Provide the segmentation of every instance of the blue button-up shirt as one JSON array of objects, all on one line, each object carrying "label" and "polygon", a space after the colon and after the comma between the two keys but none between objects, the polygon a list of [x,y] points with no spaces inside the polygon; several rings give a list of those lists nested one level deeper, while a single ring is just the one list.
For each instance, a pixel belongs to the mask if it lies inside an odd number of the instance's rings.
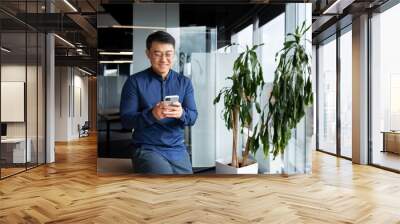
[{"label": "blue button-up shirt", "polygon": [[[168,159],[173,160],[179,160],[184,154],[183,153],[186,148],[184,144],[184,126],[193,126],[198,115],[194,98],[193,87],[190,79],[172,70],[168,74],[166,79],[164,80],[150,68],[145,70],[130,76],[124,85],[121,96],[120,109],[121,121],[124,128],[129,129],[134,129],[132,137],[133,144],[137,147],[142,147],[159,152]],[[179,100],[183,109],[183,113],[180,119],[172,118],[165,118],[158,121],[152,114],[152,108],[161,101],[168,95],[179,95]]]}]

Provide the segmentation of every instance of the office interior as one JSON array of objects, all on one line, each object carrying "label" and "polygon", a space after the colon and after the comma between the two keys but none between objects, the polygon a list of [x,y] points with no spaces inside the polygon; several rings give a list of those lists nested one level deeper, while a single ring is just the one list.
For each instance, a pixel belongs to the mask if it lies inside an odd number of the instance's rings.
[{"label": "office interior", "polygon": [[[372,3],[352,3],[342,7],[343,14],[337,18],[327,15],[334,23],[326,25],[322,24],[323,20],[328,18],[319,18],[314,23],[319,25],[319,30],[313,30],[313,54],[315,62],[314,69],[317,75],[317,96],[316,109],[317,129],[316,150],[353,161],[359,161],[360,154],[355,151],[355,147],[363,147],[365,152],[361,159],[367,164],[389,170],[398,172],[400,159],[399,154],[399,122],[398,118],[399,106],[396,96],[399,92],[398,85],[398,69],[394,62],[394,52],[400,47],[392,38],[399,32],[394,24],[399,18],[400,5],[392,1],[380,1]],[[315,6],[324,7],[323,1]],[[355,129],[361,129],[360,133],[355,133]],[[360,103],[354,103],[356,99]],[[360,76],[355,75],[360,72]]]},{"label": "office interior", "polygon": [[[397,53],[400,49],[399,37],[400,5],[399,0],[291,0],[249,1],[245,0],[223,1],[197,0],[193,1],[123,0],[0,0],[0,116],[1,126],[0,163],[0,223],[56,223],[60,222],[137,223],[398,223],[400,219],[399,211],[400,136],[400,102],[396,97],[400,92],[400,73],[397,63]],[[230,157],[229,152],[219,149],[231,146],[231,136],[219,119],[221,107],[211,105],[217,88],[222,86],[233,59],[243,49],[235,46],[226,48],[230,43],[237,42],[243,45],[265,44],[258,51],[268,84],[276,67],[275,54],[281,47],[287,33],[305,20],[311,25],[308,35],[307,49],[312,56],[312,78],[314,101],[296,130],[285,154],[274,159],[265,159],[261,153],[254,156],[260,163],[258,175],[215,175],[215,161],[220,157]],[[143,39],[155,27],[172,32],[179,41],[174,69],[191,78],[196,88],[196,99],[200,113],[196,126],[185,129],[185,139],[195,174],[188,176],[141,176],[133,173],[130,157],[129,142],[131,131],[122,129],[118,112],[120,90],[127,77],[147,66],[143,58]],[[245,132],[239,141],[241,147],[246,138]]]},{"label": "office interior", "polygon": [[[39,166],[55,162],[55,143],[72,141],[88,134],[89,131],[95,132],[96,100],[96,79],[95,74],[96,62],[88,57],[86,52],[94,49],[96,41],[82,35],[83,31],[70,17],[60,14],[74,10],[61,1],[38,1],[1,1],[0,6],[1,21],[0,25],[1,53],[1,120],[0,177],[3,179]],[[70,59],[77,57],[86,57],[86,61],[71,62]],[[68,41],[66,36],[75,38]],[[85,48],[84,52],[79,49]]]},{"label": "office interior", "polygon": [[[219,69],[202,59],[201,53],[216,52],[229,55],[230,51],[240,52],[240,48],[224,49],[226,45],[233,42],[251,45],[264,42],[271,45],[260,52],[267,73],[273,72],[274,62],[270,56],[264,56],[279,49],[285,34],[285,22],[288,18],[284,4],[277,1],[270,4],[245,3],[231,4],[206,4],[200,1],[195,4],[173,3],[129,4],[123,1],[1,1],[1,122],[2,141],[1,148],[1,178],[44,164],[54,162],[54,142],[67,142],[81,138],[82,127],[99,136],[98,158],[127,158],[127,139],[131,133],[118,125],[118,93],[124,81],[131,74],[144,68],[142,39],[150,30],[131,28],[136,24],[152,23],[140,12],[160,14],[158,26],[165,27],[172,33],[179,32],[182,40],[174,69],[190,77],[199,84],[198,95],[206,88],[213,89],[218,82],[206,82],[199,76],[196,81],[196,73],[211,74]],[[400,6],[393,1],[357,2],[343,3],[332,1],[315,1],[309,3],[312,16],[313,81],[316,95],[313,109],[310,113],[312,136],[310,149],[323,152],[361,164],[366,164],[399,172],[399,105],[396,96],[399,90],[399,78],[394,55],[398,47],[395,38],[398,30],[394,28],[399,14]],[[201,117],[197,127],[186,130],[186,140],[192,155],[198,153],[196,141],[212,143],[214,148],[218,146],[218,123],[205,121],[216,121],[215,110],[209,105],[213,94],[206,99],[198,97],[199,105],[207,116]],[[205,162],[199,161],[198,168],[210,168],[218,153],[214,149],[206,155]],[[193,16],[198,8],[208,13],[209,17]],[[190,40],[199,43],[194,50]],[[110,143],[119,149],[110,151]],[[228,10],[234,17],[226,16]],[[234,21],[235,17],[240,18],[240,22]],[[209,76],[206,80],[216,78]],[[191,161],[196,164],[195,157]]]}]

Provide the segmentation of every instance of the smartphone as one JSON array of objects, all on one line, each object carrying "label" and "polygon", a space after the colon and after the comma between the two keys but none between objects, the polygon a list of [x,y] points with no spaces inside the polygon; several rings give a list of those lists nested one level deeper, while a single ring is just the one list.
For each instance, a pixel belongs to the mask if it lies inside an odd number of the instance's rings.
[{"label": "smartphone", "polygon": [[176,102],[179,102],[179,96],[177,95],[168,95],[170,96],[165,96],[164,100],[164,104],[165,103],[168,105],[170,105]]}]

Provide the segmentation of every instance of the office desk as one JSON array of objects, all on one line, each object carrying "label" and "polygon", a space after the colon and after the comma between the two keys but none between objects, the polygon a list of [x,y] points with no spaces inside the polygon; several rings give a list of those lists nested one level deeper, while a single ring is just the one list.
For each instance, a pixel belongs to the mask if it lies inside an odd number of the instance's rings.
[{"label": "office desk", "polygon": [[384,132],[380,132],[383,133],[383,152],[390,152],[400,154],[400,132],[398,131],[394,132],[390,131],[386,131]]},{"label": "office desk", "polygon": [[[25,138],[8,138],[4,139],[1,139],[1,155],[2,159],[4,159],[6,163],[20,163],[31,162],[31,145],[32,143],[30,138],[28,138],[25,142]],[[26,142],[28,143],[25,152],[25,148]]]}]

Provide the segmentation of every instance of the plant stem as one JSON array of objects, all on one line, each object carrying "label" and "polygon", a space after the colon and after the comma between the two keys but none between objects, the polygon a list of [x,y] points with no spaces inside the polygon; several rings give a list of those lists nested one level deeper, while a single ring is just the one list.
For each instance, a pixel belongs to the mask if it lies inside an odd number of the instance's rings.
[{"label": "plant stem", "polygon": [[237,106],[234,108],[233,115],[233,120],[232,124],[233,128],[233,138],[232,155],[232,159],[231,166],[238,168],[239,167],[237,155],[237,147],[238,129],[238,123],[239,109]]},{"label": "plant stem", "polygon": [[242,162],[242,166],[247,166],[248,159],[249,153],[249,146],[250,138],[249,134],[250,130],[248,127],[247,133],[248,131],[247,136],[248,136],[246,141],[245,150],[243,156]]}]

